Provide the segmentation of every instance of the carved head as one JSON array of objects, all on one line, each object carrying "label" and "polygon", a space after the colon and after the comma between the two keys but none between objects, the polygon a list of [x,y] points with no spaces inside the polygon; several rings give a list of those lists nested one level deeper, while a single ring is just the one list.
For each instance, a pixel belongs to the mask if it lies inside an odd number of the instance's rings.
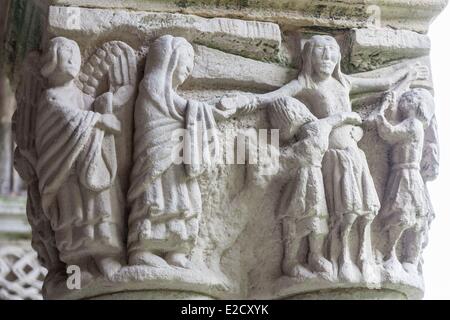
[{"label": "carved head", "polygon": [[177,63],[176,67],[174,71],[173,81],[174,87],[177,87],[185,82],[191,74],[193,70],[194,66],[194,58],[195,56],[193,48],[187,41],[183,39],[185,43],[179,43],[179,47],[175,50],[178,56]]},{"label": "carved head", "polygon": [[415,118],[422,122],[425,127],[428,127],[434,115],[435,108],[434,99],[432,95],[428,90],[421,88],[415,88],[404,93],[400,98],[398,104],[398,109],[400,113],[403,118]]},{"label": "carved head", "polygon": [[274,101],[273,105],[268,108],[268,114],[272,127],[280,130],[280,136],[282,140],[287,141],[293,138],[300,128],[301,127],[306,124],[317,119],[302,102],[292,97],[283,97]]},{"label": "carved head", "polygon": [[337,42],[333,37],[325,35],[315,35],[308,40],[305,44],[302,53],[302,62],[300,78],[304,80],[306,87],[315,88],[315,83],[314,79],[326,79],[330,77],[333,77],[339,81],[342,85],[347,86],[347,82],[340,68],[341,56],[340,48]]},{"label": "carved head", "polygon": [[48,51],[44,58],[44,65],[40,73],[45,77],[51,80],[56,80],[64,82],[74,79],[79,73],[81,66],[81,56],[79,47],[75,41],[62,37],[57,37],[50,40]]},{"label": "carved head", "polygon": [[169,85],[175,88],[184,83],[191,74],[194,67],[194,59],[195,55],[193,47],[186,39],[179,37],[174,37],[170,35],[165,35],[154,41],[150,48],[148,53],[145,73],[150,76],[156,81],[155,77],[159,77],[159,81],[163,80],[165,85]]}]

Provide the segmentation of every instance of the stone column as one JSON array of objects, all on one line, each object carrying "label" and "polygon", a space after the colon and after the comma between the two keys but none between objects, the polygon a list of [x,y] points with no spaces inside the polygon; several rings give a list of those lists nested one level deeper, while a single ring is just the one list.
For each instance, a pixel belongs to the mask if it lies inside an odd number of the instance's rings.
[{"label": "stone column", "polygon": [[430,42],[426,34],[431,20],[448,4],[446,0],[346,2],[314,1],[202,1],[118,1],[54,0],[38,5],[38,11],[47,13],[36,50],[30,50],[20,66],[21,73],[15,118],[16,168],[28,186],[27,213],[34,232],[33,245],[49,272],[43,287],[46,299],[162,299],[419,299],[423,296],[422,253],[434,214],[425,184],[437,175],[439,154],[429,58]]}]

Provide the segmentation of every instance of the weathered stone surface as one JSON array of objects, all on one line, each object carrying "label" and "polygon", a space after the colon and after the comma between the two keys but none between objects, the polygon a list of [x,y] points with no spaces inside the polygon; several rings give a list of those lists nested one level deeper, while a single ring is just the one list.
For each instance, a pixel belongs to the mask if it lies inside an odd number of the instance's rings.
[{"label": "weathered stone surface", "polygon": [[[384,15],[379,20],[366,22],[368,3],[356,1],[332,2],[245,2],[245,10],[195,2],[144,2],[134,11],[137,2],[112,2],[107,9],[103,3],[76,2],[84,8],[65,8],[56,0],[50,8],[44,51],[32,53],[24,66],[14,121],[17,146],[15,164],[28,186],[28,217],[33,229],[33,245],[50,274],[44,286],[45,298],[153,298],[178,297],[233,299],[315,298],[322,293],[324,298],[420,298],[423,294],[422,253],[434,214],[425,184],[436,177],[439,165],[437,132],[428,55],[429,38],[412,30],[426,29],[428,19],[412,15],[401,22],[396,15],[406,8],[415,14],[425,12],[418,1],[375,2]],[[74,272],[81,290],[67,288],[67,268]],[[386,30],[386,24],[402,26],[402,30]],[[444,2],[428,2],[437,10]],[[187,14],[194,8],[202,8],[197,15]],[[350,29],[366,26],[371,22],[374,29]]]},{"label": "weathered stone surface", "polygon": [[[273,64],[261,62],[235,55],[225,53],[221,51],[202,46],[194,46],[196,53],[195,64],[193,72],[186,87],[203,88],[212,88],[216,87],[245,90],[255,90],[259,91],[272,90],[280,87],[297,76],[298,71]],[[261,74],[266,75],[261,78]],[[254,70],[258,70],[257,74]]]},{"label": "weathered stone surface", "polygon": [[[51,34],[69,36],[81,42],[86,41],[91,41],[101,35],[102,39],[114,37],[121,38],[136,47],[138,44],[147,43],[159,36],[169,33],[183,37],[195,43],[206,45],[225,51],[259,59],[276,60],[281,41],[281,32],[278,25],[271,23],[223,18],[216,18],[208,19],[196,16],[166,13],[154,13],[118,10],[87,9],[83,8],[72,11],[64,7],[50,7],[49,20],[49,30]],[[74,14],[80,14],[79,25],[67,23]]]},{"label": "weathered stone surface", "polygon": [[287,28],[314,26],[339,29],[356,27],[363,28],[372,26],[381,27],[389,26],[399,29],[407,29],[422,32],[426,32],[431,21],[447,4],[448,0],[374,0],[370,1],[350,0],[340,1],[280,0],[252,0],[248,1],[232,0],[217,1],[213,0],[195,0],[185,1],[171,0],[167,1],[155,0],[140,1],[136,0],[114,0],[110,1],[104,0],[99,1],[89,0],[50,0],[54,4],[66,4],[93,7],[116,8],[129,8],[141,10],[186,13],[209,17],[228,17],[277,22]]},{"label": "weathered stone surface", "polygon": [[349,39],[348,58],[351,65],[352,71],[366,71],[376,69],[387,64],[393,63],[399,59],[403,59],[414,58],[428,55],[430,50],[431,44],[428,36],[407,30],[395,30],[386,28],[384,29],[355,29],[350,32]]}]

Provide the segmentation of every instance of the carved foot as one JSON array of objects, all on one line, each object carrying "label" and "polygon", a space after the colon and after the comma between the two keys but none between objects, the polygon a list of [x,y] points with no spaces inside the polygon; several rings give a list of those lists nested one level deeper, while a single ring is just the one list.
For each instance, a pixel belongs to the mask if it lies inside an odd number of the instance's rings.
[{"label": "carved foot", "polygon": [[341,264],[339,272],[339,276],[343,281],[350,282],[359,282],[361,278],[361,274],[358,268],[350,261],[346,261]]},{"label": "carved foot", "polygon": [[192,268],[192,264],[190,260],[187,258],[186,254],[182,253],[172,252],[173,253],[168,253],[166,257],[166,261],[171,265],[183,268],[190,269]]},{"label": "carved foot", "polygon": [[310,269],[314,272],[321,273],[323,273],[331,275],[333,274],[333,267],[331,262],[329,261],[324,257],[320,255],[310,255],[309,260],[308,259]]},{"label": "carved foot", "polygon": [[298,263],[297,265],[293,265],[289,267],[285,267],[284,266],[283,271],[286,276],[302,279],[306,278],[310,278],[314,277],[314,274]]},{"label": "carved foot", "polygon": [[391,255],[388,259],[384,261],[383,266],[385,270],[388,274],[390,276],[397,276],[402,274],[405,272],[402,265],[397,258],[395,254]]},{"label": "carved foot", "polygon": [[118,259],[111,257],[105,257],[96,260],[96,263],[101,273],[111,280],[116,273],[122,268],[122,264],[120,263]]},{"label": "carved foot", "polygon": [[94,278],[93,274],[88,271],[85,270],[81,270],[81,288],[82,288],[89,286],[94,280]]},{"label": "carved foot", "polygon": [[363,280],[367,283],[378,283],[380,280],[380,274],[374,262],[370,262],[364,261],[361,267]]},{"label": "carved foot", "polygon": [[131,254],[129,258],[129,264],[132,265],[144,265],[154,267],[167,267],[169,266],[167,262],[162,258],[152,253],[148,252],[136,251]]},{"label": "carved foot", "polygon": [[418,268],[415,264],[407,262],[404,262],[402,265],[405,271],[409,274],[415,275],[418,274]]}]

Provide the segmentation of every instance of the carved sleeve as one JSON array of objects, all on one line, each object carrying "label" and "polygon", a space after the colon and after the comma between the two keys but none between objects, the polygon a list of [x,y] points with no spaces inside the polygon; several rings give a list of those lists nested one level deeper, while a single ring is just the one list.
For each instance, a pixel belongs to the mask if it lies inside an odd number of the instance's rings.
[{"label": "carved sleeve", "polygon": [[408,138],[411,134],[411,129],[410,131],[404,122],[398,125],[391,125],[384,116],[380,116],[377,123],[378,129],[379,134],[382,139],[391,144],[395,144],[404,140]]}]

